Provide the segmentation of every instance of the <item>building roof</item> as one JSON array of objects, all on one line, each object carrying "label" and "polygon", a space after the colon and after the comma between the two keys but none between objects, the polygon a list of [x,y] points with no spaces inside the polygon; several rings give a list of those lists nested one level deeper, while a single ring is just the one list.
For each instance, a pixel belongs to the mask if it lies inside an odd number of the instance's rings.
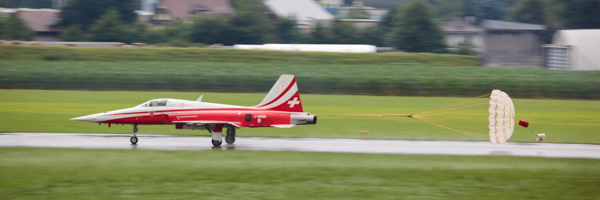
[{"label": "building roof", "polygon": [[233,14],[234,11],[229,1],[230,0],[160,0],[158,4],[157,9],[154,13],[160,13],[159,9],[164,9],[170,15],[167,20],[176,19],[181,19],[186,20],[201,13],[204,14]]},{"label": "building roof", "polygon": [[476,26],[465,21],[461,19],[455,19],[447,22],[443,22],[442,25],[443,31],[448,32],[479,32],[484,30],[485,29]]},{"label": "building roof", "polygon": [[557,32],[554,36],[553,41],[553,45],[564,45],[568,46],[572,48],[572,59],[571,70],[600,70],[600,57],[597,55],[600,50],[600,29],[587,29],[583,30],[561,30]]},{"label": "building roof", "polygon": [[335,18],[317,3],[313,0],[265,0],[264,2],[275,15],[282,17],[286,17],[295,16],[299,23],[305,23],[309,22],[313,20],[332,20]]},{"label": "building roof", "polygon": [[52,9],[19,9],[18,12],[20,18],[24,20],[29,28],[34,31],[39,32],[48,32],[59,31],[52,26],[57,23],[60,19],[58,15],[60,11]]},{"label": "building roof", "polygon": [[483,20],[481,24],[481,27],[488,29],[509,30],[545,30],[548,28],[544,25],[523,23],[513,22],[494,20]]}]

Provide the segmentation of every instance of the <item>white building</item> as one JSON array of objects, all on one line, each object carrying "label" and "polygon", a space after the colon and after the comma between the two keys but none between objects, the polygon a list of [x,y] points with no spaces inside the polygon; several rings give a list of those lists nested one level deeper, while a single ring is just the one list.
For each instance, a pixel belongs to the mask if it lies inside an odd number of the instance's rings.
[{"label": "white building", "polygon": [[555,33],[552,45],[544,45],[545,49],[545,66],[550,69],[579,70],[600,70],[600,29],[588,29],[586,30],[561,30]]},{"label": "white building", "polygon": [[298,22],[298,26],[303,32],[307,32],[311,30],[317,23],[325,24],[329,24],[335,18],[315,1],[313,0],[265,0],[264,3],[273,13],[277,17],[295,17]]}]

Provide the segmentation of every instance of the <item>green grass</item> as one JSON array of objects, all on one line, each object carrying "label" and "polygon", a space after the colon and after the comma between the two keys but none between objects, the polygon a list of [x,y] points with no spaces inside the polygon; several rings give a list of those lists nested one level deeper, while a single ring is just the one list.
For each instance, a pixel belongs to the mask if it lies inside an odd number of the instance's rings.
[{"label": "green grass", "polygon": [[30,46],[0,45],[0,60],[49,60],[88,61],[151,61],[174,62],[209,62],[232,63],[277,63],[300,64],[328,64],[363,65],[367,64],[374,65],[388,65],[392,63],[419,63],[423,65],[438,66],[473,66],[478,65],[477,57],[457,55],[421,53],[367,53],[363,54],[345,53],[302,52],[269,51],[226,49],[198,48],[134,48],[112,47],[71,47],[49,46]]},{"label": "green grass", "polygon": [[[161,98],[170,98],[194,100],[201,94],[205,94],[202,101],[247,106],[255,106],[265,97],[266,93],[229,93],[173,92],[109,91],[72,91],[50,90],[0,90],[0,132],[54,132],[77,133],[120,133],[127,134],[131,132],[131,126],[121,126],[113,125],[110,129],[105,125],[66,120],[75,117],[135,106],[150,99]],[[318,124],[314,125],[300,126],[288,129],[266,128],[245,128],[238,130],[238,136],[310,137],[376,138],[431,140],[483,140],[475,137],[451,131],[408,118],[389,117],[385,118],[361,117],[319,117]],[[600,114],[600,101],[580,100],[514,99],[517,119],[525,119],[531,123],[529,130],[518,126],[510,141],[533,142],[535,138],[528,130],[547,133],[546,142],[596,143],[600,143],[600,125],[598,121]],[[301,94],[304,111],[316,114],[366,114],[370,113],[393,114],[411,114],[457,102],[468,98],[444,97],[410,97]],[[209,135],[207,131],[177,130],[172,124],[163,126],[141,126],[141,133],[153,134]],[[477,112],[483,117],[487,117],[487,110]],[[358,131],[370,131],[369,135],[360,135]],[[481,125],[480,129],[487,129],[487,125]]]},{"label": "green grass", "polygon": [[93,150],[38,148],[0,148],[0,199],[597,199],[600,195],[600,160],[493,156],[448,156],[318,153],[233,151],[162,151],[140,150]]},{"label": "green grass", "polygon": [[587,72],[577,71],[560,71],[533,69],[518,69],[475,67],[433,67],[366,65],[338,65],[262,64],[209,63],[173,62],[87,62],[65,61],[56,62],[42,61],[1,61],[0,66],[0,88],[52,89],[134,90],[224,91],[229,92],[266,92],[281,74],[296,74],[301,93],[323,93],[414,96],[476,96],[497,89],[504,90],[514,97],[540,98],[600,99],[600,71]]}]

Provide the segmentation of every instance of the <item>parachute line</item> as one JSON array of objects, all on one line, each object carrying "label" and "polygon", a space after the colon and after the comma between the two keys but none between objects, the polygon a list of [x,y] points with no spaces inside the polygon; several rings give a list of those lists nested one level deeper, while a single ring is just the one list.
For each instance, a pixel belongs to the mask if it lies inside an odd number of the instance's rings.
[{"label": "parachute line", "polygon": [[[493,144],[500,144],[506,142],[513,134],[515,122],[515,109],[511,98],[504,92],[500,90],[494,90],[490,93],[467,99],[443,106],[427,110],[410,115],[411,114],[359,114],[337,115],[317,115],[320,116],[350,117],[407,117],[436,126],[446,129],[482,139],[488,140]],[[483,129],[487,126],[488,130]],[[488,101],[483,103],[481,101]]]},{"label": "parachute line", "polygon": [[427,123],[437,126],[447,129],[451,130],[468,135],[476,137],[482,139],[486,139],[486,138],[473,134],[472,134],[468,132],[455,129],[438,124],[436,124],[436,123],[421,119],[415,118],[417,120]]},{"label": "parachute line", "polygon": [[413,115],[429,112],[436,110],[443,109],[456,106],[459,105],[464,105],[462,104],[470,103],[470,101],[477,101],[482,100],[478,98],[484,97],[489,95],[489,93],[480,96],[465,100],[461,101],[451,104],[436,108],[435,108],[428,110],[417,113],[416,113]]},{"label": "parachute line", "polygon": [[[490,93],[451,104],[431,109],[411,115],[411,118],[457,132],[477,137],[483,139],[488,139],[493,144],[498,144],[506,142],[511,136],[514,130],[515,118],[515,114],[514,105],[511,98],[505,92],[498,90],[494,90]],[[481,127],[487,126],[489,130],[485,130]],[[487,112],[487,117],[481,117],[486,115]],[[483,103],[480,101],[488,101]]]}]

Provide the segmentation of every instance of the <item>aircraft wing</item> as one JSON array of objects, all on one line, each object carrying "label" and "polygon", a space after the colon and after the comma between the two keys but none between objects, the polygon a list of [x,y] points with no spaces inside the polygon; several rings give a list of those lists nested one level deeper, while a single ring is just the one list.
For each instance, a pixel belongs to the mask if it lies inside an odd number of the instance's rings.
[{"label": "aircraft wing", "polygon": [[271,127],[282,128],[290,128],[296,125],[290,124],[279,124],[277,125],[271,125]]},{"label": "aircraft wing", "polygon": [[225,124],[237,127],[237,128],[241,128],[242,127],[238,125],[234,122],[222,121],[172,121],[172,123],[187,124],[192,125],[196,125],[200,126],[218,124]]}]

